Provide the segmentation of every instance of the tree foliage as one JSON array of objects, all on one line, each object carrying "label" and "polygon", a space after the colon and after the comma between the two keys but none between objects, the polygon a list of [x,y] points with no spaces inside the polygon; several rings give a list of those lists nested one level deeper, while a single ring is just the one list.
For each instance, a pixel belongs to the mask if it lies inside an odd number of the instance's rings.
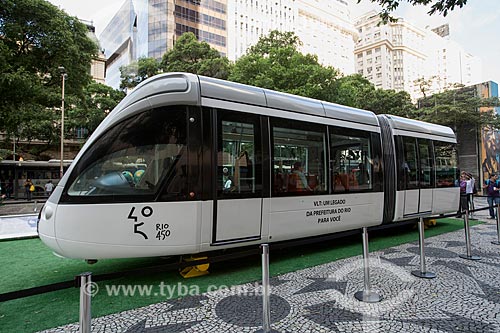
[{"label": "tree foliage", "polygon": [[50,144],[56,137],[57,129],[54,125],[57,118],[55,108],[59,107],[61,102],[61,75],[57,67],[64,66],[68,75],[66,83],[66,94],[81,96],[83,89],[91,80],[89,70],[91,59],[97,54],[97,46],[87,35],[87,27],[76,18],[68,15],[53,5],[43,0],[2,0],[0,8],[0,119],[0,131],[6,132],[7,138],[22,138],[29,141],[35,139],[45,140]]},{"label": "tree foliage", "polygon": [[496,113],[492,111],[490,107],[498,106],[498,98],[485,99],[477,96],[476,87],[467,87],[459,89],[447,90],[441,93],[435,94],[424,99],[419,100],[419,108],[415,117],[421,120],[448,126],[456,130],[462,127],[475,128],[487,126],[500,130],[500,120]]},{"label": "tree foliage", "polygon": [[226,57],[222,57],[218,51],[205,42],[201,42],[197,40],[195,35],[190,31],[181,35],[179,39],[175,43],[173,48],[165,53],[161,62],[161,67],[164,72],[174,72],[178,71],[192,73],[222,79],[227,79],[230,69],[229,61]]},{"label": "tree foliage", "polygon": [[121,79],[120,88],[124,90],[133,88],[143,81],[152,76],[157,75],[160,71],[160,63],[156,59],[152,58],[142,57],[137,61],[125,66],[120,66]]},{"label": "tree foliage", "polygon": [[185,72],[223,79],[227,79],[231,68],[229,61],[226,57],[222,57],[218,51],[205,42],[198,41],[193,33],[189,32],[181,35],[174,45],[172,49],[166,52],[160,62],[153,58],[141,58],[136,62],[120,68],[121,76],[120,89],[129,89],[133,88],[146,79],[162,72]]},{"label": "tree foliage", "polygon": [[301,43],[298,37],[292,32],[271,31],[269,35],[260,38],[256,45],[252,46],[246,55],[237,60],[230,75],[228,80],[308,97],[331,101],[333,94],[334,82],[340,73],[332,67],[325,67],[318,63],[317,57],[309,54],[305,55],[299,52],[298,49]]},{"label": "tree foliage", "polygon": [[408,93],[403,91],[397,92],[393,90],[376,89],[375,86],[359,74],[354,74],[339,78],[335,84],[335,102],[341,104],[349,106],[372,111],[377,114],[391,114],[411,118],[415,112],[415,108]]},{"label": "tree foliage", "polygon": [[74,107],[70,109],[68,113],[69,125],[68,127],[74,129],[85,129],[87,136],[91,134],[104,119],[116,106],[125,96],[123,92],[112,88],[103,84],[93,82],[84,89],[83,97],[78,99],[73,103]]},{"label": "tree foliage", "polygon": [[[467,2],[467,0],[405,0],[413,6],[420,5],[426,6],[430,6],[428,13],[430,15],[437,14],[441,14],[445,16],[456,7],[462,8]],[[399,5],[401,1],[399,0],[369,0],[372,2],[379,4],[382,8],[380,15],[383,22],[394,21],[395,19],[390,15],[395,11]],[[359,4],[362,0],[358,0]]]}]

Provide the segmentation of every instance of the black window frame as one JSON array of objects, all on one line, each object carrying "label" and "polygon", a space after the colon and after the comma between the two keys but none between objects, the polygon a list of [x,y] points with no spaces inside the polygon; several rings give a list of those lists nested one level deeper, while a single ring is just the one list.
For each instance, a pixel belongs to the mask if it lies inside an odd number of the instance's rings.
[{"label": "black window frame", "polygon": [[[147,194],[137,194],[139,193],[120,195],[112,194],[108,195],[88,196],[83,196],[69,195],[68,190],[83,170],[87,168],[89,163],[86,159],[92,160],[89,155],[93,153],[89,146],[84,154],[71,169],[71,174],[68,178],[60,198],[59,203],[64,204],[79,203],[77,204],[116,203],[166,202],[177,201],[189,201],[201,198],[196,190],[202,191],[201,177],[192,178],[190,173],[201,168],[198,164],[201,160],[201,156],[193,159],[192,149],[200,146],[202,134],[201,127],[202,122],[200,108],[186,105],[169,105],[146,109],[125,118],[108,128],[91,144],[94,145],[98,144],[110,131],[123,124],[136,118],[139,114],[143,114],[149,112],[154,113],[159,112],[167,115],[170,108],[179,108],[184,109],[186,117],[186,157],[188,161],[186,180],[187,190],[182,196],[170,197],[162,195],[165,190],[168,181],[172,178],[171,175],[165,175],[160,181],[155,191]],[[197,165],[191,165],[192,161],[197,161]],[[194,123],[188,120],[193,117]],[[194,192],[194,197],[190,194]]]},{"label": "black window frame", "polygon": [[[419,175],[419,189],[431,189],[436,187],[435,178],[436,180],[435,173],[435,161],[434,148],[434,144],[433,140],[429,139],[421,138],[417,138],[418,153]],[[426,141],[429,148],[430,154],[431,169],[430,174],[431,178],[430,185],[422,185],[422,179],[424,175],[424,171],[422,167],[422,159],[421,154],[420,145],[422,141]]]},{"label": "black window frame", "polygon": [[[214,198],[220,200],[254,198],[260,198],[264,197],[266,186],[263,181],[268,177],[264,177],[264,151],[264,143],[268,141],[264,136],[265,130],[263,130],[263,123],[261,115],[251,113],[219,108],[213,108],[214,128],[213,138],[214,142],[213,147],[213,166],[211,175],[214,178],[212,183]],[[239,193],[229,192],[224,192],[220,182],[222,174],[219,171],[218,158],[219,150],[222,146],[222,121],[229,121],[249,123],[254,124],[254,157],[255,161],[253,162],[255,169],[254,177],[256,186],[261,187],[253,193],[249,192]]]},{"label": "black window frame", "polygon": [[[328,128],[329,133],[328,136],[328,153],[330,162],[328,167],[329,169],[328,177],[330,178],[329,185],[329,194],[361,193],[383,192],[383,179],[384,181],[383,167],[382,150],[381,137],[380,133],[362,130],[329,125]],[[332,164],[333,162],[332,158],[331,135],[339,132],[339,135],[349,136],[368,139],[370,144],[371,158],[373,162],[372,167],[372,173],[370,177],[372,183],[372,187],[368,189],[352,189],[334,192],[334,187],[332,174],[333,170]]]},{"label": "black window frame", "polygon": [[[288,119],[276,117],[269,117],[269,133],[270,161],[270,174],[271,182],[270,187],[271,193],[271,197],[292,197],[316,195],[323,195],[331,193],[329,187],[330,180],[330,175],[329,175],[327,162],[329,157],[329,151],[328,126],[323,124],[292,119]],[[275,191],[276,187],[274,173],[274,162],[275,158],[274,149],[274,129],[275,127],[318,132],[323,133],[324,138],[323,166],[325,169],[326,178],[325,181],[326,189],[319,191],[284,192],[279,192]]]},{"label": "black window frame", "polygon": [[[457,145],[456,143],[438,140],[433,140],[434,163],[435,167],[434,169],[435,171],[435,188],[447,188],[456,187],[458,186],[457,182],[458,182],[459,177],[458,158]],[[438,172],[437,168],[436,145],[450,145],[452,150],[455,152],[455,156],[456,156],[455,162],[457,166],[455,169],[453,182],[446,186],[439,186],[437,172]]]}]

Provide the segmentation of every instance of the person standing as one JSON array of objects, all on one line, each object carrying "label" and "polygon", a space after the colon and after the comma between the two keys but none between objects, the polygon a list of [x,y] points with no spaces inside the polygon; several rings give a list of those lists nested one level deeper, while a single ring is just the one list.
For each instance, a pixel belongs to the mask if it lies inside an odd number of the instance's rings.
[{"label": "person standing", "polygon": [[45,191],[48,198],[50,196],[54,186],[51,180],[49,180],[45,185]]},{"label": "person standing", "polygon": [[475,186],[475,180],[471,173],[465,173],[466,183],[466,190],[467,200],[469,211],[475,210],[474,209],[473,197]]},{"label": "person standing", "polygon": [[498,182],[498,178],[496,174],[491,174],[489,179],[485,181],[485,183],[482,187],[486,189],[487,197],[487,202],[488,202],[490,218],[495,220],[496,216],[495,211],[495,206],[497,206],[500,202],[500,192],[498,186],[499,186]]},{"label": "person standing", "polygon": [[31,180],[31,179],[28,178],[24,183],[25,193],[27,201],[30,201],[32,197],[32,192],[34,192],[34,185]]},{"label": "person standing", "polygon": [[462,172],[460,176],[459,184],[460,190],[460,212],[464,213],[467,209],[468,211],[468,204],[467,199],[466,188],[467,184],[466,179],[464,172]]}]

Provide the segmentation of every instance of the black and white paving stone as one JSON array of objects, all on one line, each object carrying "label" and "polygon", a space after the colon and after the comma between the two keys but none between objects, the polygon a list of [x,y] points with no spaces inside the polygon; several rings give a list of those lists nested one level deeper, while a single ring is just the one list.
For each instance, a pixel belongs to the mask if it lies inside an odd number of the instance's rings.
[{"label": "black and white paving stone", "polygon": [[[370,272],[372,288],[383,297],[380,303],[364,303],[354,299],[354,293],[363,289],[363,260],[359,256],[285,274],[271,279],[271,320],[273,332],[464,332],[491,333],[500,332],[500,246],[491,244],[497,237],[496,226],[493,222],[471,227],[472,254],[481,255],[482,261],[461,260],[457,255],[466,253],[463,230],[426,239],[425,249],[427,270],[437,273],[436,279],[427,280],[415,277],[409,272],[420,269],[419,244],[411,243],[380,251],[370,253]],[[158,333],[163,332],[253,332],[262,331],[262,299],[258,282],[194,296],[190,296],[98,318],[92,319],[92,332]],[[78,323],[43,331],[47,333],[78,332]]]}]

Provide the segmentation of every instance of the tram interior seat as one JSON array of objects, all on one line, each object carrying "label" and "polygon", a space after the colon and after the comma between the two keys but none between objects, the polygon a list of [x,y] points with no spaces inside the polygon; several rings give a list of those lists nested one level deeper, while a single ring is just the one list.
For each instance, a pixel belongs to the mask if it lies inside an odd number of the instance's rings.
[{"label": "tram interior seat", "polygon": [[357,190],[359,186],[359,185],[354,174],[354,173],[347,174],[345,173],[338,173],[336,172],[334,176],[334,182],[333,186],[334,192],[344,192],[352,190]]}]

